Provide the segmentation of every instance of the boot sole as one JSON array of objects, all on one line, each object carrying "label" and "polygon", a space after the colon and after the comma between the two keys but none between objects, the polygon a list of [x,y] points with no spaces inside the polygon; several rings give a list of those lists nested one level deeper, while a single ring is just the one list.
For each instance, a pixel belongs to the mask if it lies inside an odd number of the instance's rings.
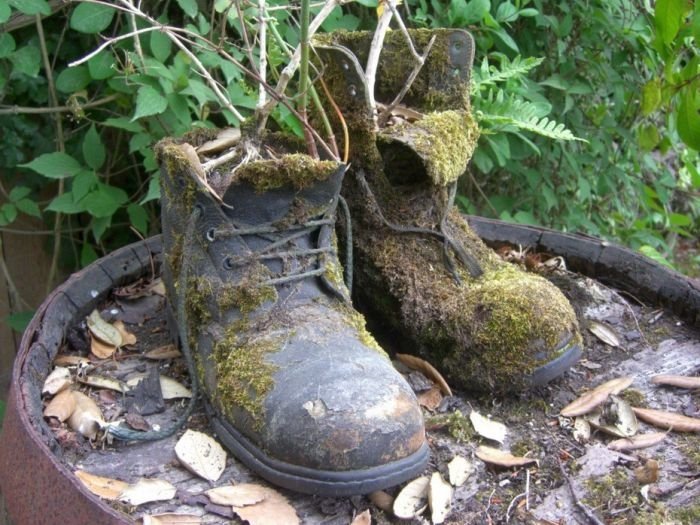
[{"label": "boot sole", "polygon": [[582,344],[570,342],[574,336],[570,335],[563,343],[559,345],[559,349],[564,349],[561,354],[555,359],[535,369],[528,379],[531,386],[541,386],[562,375],[574,365],[579,360],[582,355]]},{"label": "boot sole", "polygon": [[424,442],[421,448],[406,458],[383,465],[358,470],[338,471],[322,470],[295,465],[271,458],[227,422],[210,414],[210,420],[213,428],[221,441],[245,466],[266,480],[276,485],[293,491],[324,496],[336,497],[366,494],[400,484],[417,476],[425,470],[429,457],[429,446]]}]

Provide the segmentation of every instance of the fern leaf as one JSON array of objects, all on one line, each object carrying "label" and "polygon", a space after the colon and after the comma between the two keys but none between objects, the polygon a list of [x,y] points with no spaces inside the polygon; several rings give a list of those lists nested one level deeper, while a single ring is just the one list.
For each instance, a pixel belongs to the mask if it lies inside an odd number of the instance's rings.
[{"label": "fern leaf", "polygon": [[544,59],[540,58],[529,57],[524,59],[518,55],[511,62],[507,57],[503,56],[499,67],[494,66],[489,64],[487,56],[485,57],[479,68],[474,70],[473,75],[472,92],[476,92],[486,86],[494,85],[512,78],[524,76],[527,72],[541,64]]}]

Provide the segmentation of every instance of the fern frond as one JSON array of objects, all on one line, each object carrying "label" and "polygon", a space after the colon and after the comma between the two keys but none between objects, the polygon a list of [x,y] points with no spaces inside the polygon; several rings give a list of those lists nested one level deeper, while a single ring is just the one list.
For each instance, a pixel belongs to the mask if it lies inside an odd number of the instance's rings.
[{"label": "fern frond", "polygon": [[544,58],[529,57],[524,59],[518,55],[511,62],[507,57],[503,56],[499,67],[490,65],[486,56],[479,67],[474,69],[473,73],[472,92],[474,93],[486,86],[494,85],[512,78],[524,76],[527,72],[541,64]]}]

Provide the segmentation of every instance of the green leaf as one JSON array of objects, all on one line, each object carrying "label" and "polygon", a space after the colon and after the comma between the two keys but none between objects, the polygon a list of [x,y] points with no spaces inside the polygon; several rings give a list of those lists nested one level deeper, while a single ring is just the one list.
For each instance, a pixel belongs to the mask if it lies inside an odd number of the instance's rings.
[{"label": "green leaf", "polygon": [[24,331],[29,324],[35,313],[34,311],[24,311],[20,312],[17,312],[7,316],[4,321],[14,330],[20,333],[24,332]]},{"label": "green leaf", "polygon": [[16,186],[10,191],[9,196],[9,200],[12,202],[16,202],[26,197],[31,193],[31,189],[25,186]]},{"label": "green leaf", "polygon": [[655,6],[654,22],[658,33],[665,44],[670,44],[674,39],[678,33],[684,15],[686,0],[657,0]]},{"label": "green leaf", "polygon": [[671,225],[676,226],[689,226],[693,224],[691,217],[685,214],[671,213],[669,216],[669,221]]},{"label": "green leaf", "polygon": [[144,131],[140,123],[134,122],[130,119],[126,117],[115,117],[113,118],[109,118],[102,122],[103,125],[120,129],[133,133]]},{"label": "green leaf", "polygon": [[195,18],[198,12],[198,8],[196,0],[177,0],[178,4],[185,13],[191,18]]},{"label": "green leaf", "polygon": [[655,261],[656,262],[671,269],[674,269],[673,266],[657,249],[650,245],[644,245],[639,248],[639,252]]},{"label": "green leaf", "polygon": [[[2,425],[4,418],[4,417],[6,410],[6,403],[4,400],[0,400],[0,430],[2,430]],[[9,319],[7,316],[4,321],[9,325]]]},{"label": "green leaf", "polygon": [[61,152],[55,152],[42,155],[25,164],[21,164],[20,167],[26,167],[48,178],[55,179],[59,179],[73,176],[80,171],[82,167],[79,162],[69,155]]},{"label": "green leaf", "polygon": [[88,242],[83,243],[80,256],[80,263],[83,268],[87,266],[98,259],[99,257],[92,246]]},{"label": "green leaf", "polygon": [[83,200],[87,211],[96,218],[104,218],[111,217],[128,199],[128,195],[122,189],[99,182],[97,188],[86,196]]},{"label": "green leaf", "polygon": [[0,58],[5,58],[14,52],[16,48],[16,44],[14,39],[11,34],[7,32],[0,34]]},{"label": "green leaf", "polygon": [[82,147],[83,157],[88,166],[97,171],[101,168],[104,163],[106,156],[106,150],[103,144],[94,124],[93,123],[84,136]]},{"label": "green leaf", "polygon": [[150,34],[150,46],[153,56],[159,61],[164,63],[170,55],[172,47],[172,40],[161,31],[152,31]]},{"label": "green leaf", "polygon": [[650,124],[639,127],[638,136],[638,141],[641,148],[646,151],[651,151],[658,145],[661,139],[658,129],[658,126]]},{"label": "green leaf", "polygon": [[17,215],[17,210],[16,206],[12,203],[4,203],[0,208],[0,226],[5,226],[12,223],[16,219]]},{"label": "green leaf", "polygon": [[9,5],[7,0],[0,0],[0,24],[4,23],[8,20],[11,15],[11,9]]},{"label": "green leaf", "polygon": [[37,44],[32,43],[24,45],[17,50],[9,57],[13,64],[14,70],[16,72],[22,73],[33,78],[38,75],[41,65],[41,55]]},{"label": "green leaf", "polygon": [[100,32],[106,29],[111,23],[116,11],[111,7],[103,4],[81,3],[73,10],[70,19],[70,27],[79,32],[91,34]]},{"label": "green leaf", "polygon": [[34,15],[39,14],[47,16],[51,14],[51,8],[46,0],[9,0],[10,5],[26,15]]},{"label": "green leaf", "polygon": [[105,50],[88,60],[87,65],[90,75],[95,80],[103,80],[112,77],[116,73],[114,55],[109,51]]},{"label": "green leaf", "polygon": [[641,110],[643,116],[648,116],[658,108],[661,102],[661,84],[660,79],[653,79],[644,84],[642,91]]},{"label": "green leaf", "polygon": [[30,199],[25,199],[18,200],[15,204],[20,211],[28,215],[40,218],[41,214],[38,204],[34,201]]},{"label": "green leaf", "polygon": [[75,202],[71,192],[67,192],[54,198],[46,208],[47,211],[58,212],[68,214],[74,214],[83,212],[86,209],[81,205]]},{"label": "green leaf", "polygon": [[677,120],[677,130],[680,137],[686,145],[700,152],[700,96],[696,89],[695,83],[692,83],[683,90],[680,94],[680,103],[676,114]]},{"label": "green leaf", "polygon": [[696,11],[694,14],[691,25],[691,31],[693,36],[695,40],[696,45],[700,44],[700,9],[696,9]]},{"label": "green leaf", "polygon": [[146,236],[148,233],[148,215],[145,209],[138,204],[132,203],[127,206],[127,212],[132,225],[143,235]]},{"label": "green leaf", "polygon": [[156,173],[150,178],[148,190],[145,196],[138,203],[142,205],[147,202],[154,200],[160,199],[160,174]]},{"label": "green leaf", "polygon": [[143,86],[139,88],[136,101],[136,108],[135,113],[131,120],[134,121],[140,118],[163,113],[167,108],[167,100],[155,88],[148,86]]},{"label": "green leaf", "polygon": [[98,180],[96,174],[90,170],[82,170],[72,180],[71,192],[73,193],[73,197],[76,202],[80,202],[85,196],[97,186]]},{"label": "green leaf", "polygon": [[56,89],[61,92],[67,94],[72,94],[85,88],[92,80],[88,67],[83,65],[72,67],[68,67],[61,72],[56,79]]},{"label": "green leaf", "polygon": [[132,135],[132,136],[129,142],[129,152],[132,153],[138,151],[151,145],[153,141],[153,137],[151,135],[144,133],[139,133]]},{"label": "green leaf", "polygon": [[93,218],[92,225],[91,229],[92,229],[93,236],[96,242],[99,242],[106,230],[110,227],[111,223],[112,216],[100,218]]}]

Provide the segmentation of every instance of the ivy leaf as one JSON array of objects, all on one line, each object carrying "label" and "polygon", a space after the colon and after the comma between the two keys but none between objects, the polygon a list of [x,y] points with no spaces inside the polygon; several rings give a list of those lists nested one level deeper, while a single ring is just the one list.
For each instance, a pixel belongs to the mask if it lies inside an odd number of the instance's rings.
[{"label": "ivy leaf", "polygon": [[93,124],[83,138],[82,150],[84,159],[88,166],[97,171],[101,168],[104,163],[106,156],[106,152],[105,147],[102,142],[100,136],[96,130],[95,125]]},{"label": "ivy leaf", "polygon": [[80,3],[72,12],[70,20],[70,27],[79,32],[91,34],[100,32],[106,29],[111,23],[115,13],[113,8],[102,4]]},{"label": "ivy leaf", "polygon": [[659,35],[665,44],[671,43],[678,33],[684,14],[686,0],[657,0],[655,6],[654,22]]},{"label": "ivy leaf", "polygon": [[187,15],[192,18],[196,16],[198,12],[198,8],[197,4],[195,0],[177,0],[178,4]]},{"label": "ivy leaf", "polygon": [[16,48],[16,44],[14,39],[10,33],[4,33],[0,35],[0,58],[5,58],[14,52]]},{"label": "ivy leaf", "polygon": [[61,72],[56,79],[56,88],[57,90],[67,94],[71,94],[81,90],[87,86],[91,81],[92,79],[88,69],[86,66],[81,65],[74,67],[68,67]]},{"label": "ivy leaf", "polygon": [[79,162],[69,155],[61,152],[55,152],[42,155],[25,164],[21,164],[20,167],[26,167],[48,178],[54,179],[58,179],[75,176],[82,168]]},{"label": "ivy leaf", "polygon": [[150,86],[141,86],[138,91],[136,101],[136,108],[135,113],[131,120],[134,121],[140,118],[163,113],[167,108],[167,100],[157,90]]},{"label": "ivy leaf", "polygon": [[148,217],[147,213],[143,207],[138,204],[132,203],[127,206],[127,212],[132,225],[143,235],[146,236],[148,233]]},{"label": "ivy leaf", "polygon": [[47,16],[51,14],[51,8],[46,0],[9,0],[10,5],[26,15],[34,15],[38,14],[47,15]]},{"label": "ivy leaf", "polygon": [[39,49],[36,45],[23,45],[9,57],[13,64],[14,71],[26,74],[28,76],[33,78],[37,76],[39,72],[41,64],[41,57]]},{"label": "ivy leaf", "polygon": [[694,82],[681,92],[680,97],[681,98],[677,113],[677,128],[679,135],[685,144],[699,152],[700,150],[700,96],[694,88]]}]

